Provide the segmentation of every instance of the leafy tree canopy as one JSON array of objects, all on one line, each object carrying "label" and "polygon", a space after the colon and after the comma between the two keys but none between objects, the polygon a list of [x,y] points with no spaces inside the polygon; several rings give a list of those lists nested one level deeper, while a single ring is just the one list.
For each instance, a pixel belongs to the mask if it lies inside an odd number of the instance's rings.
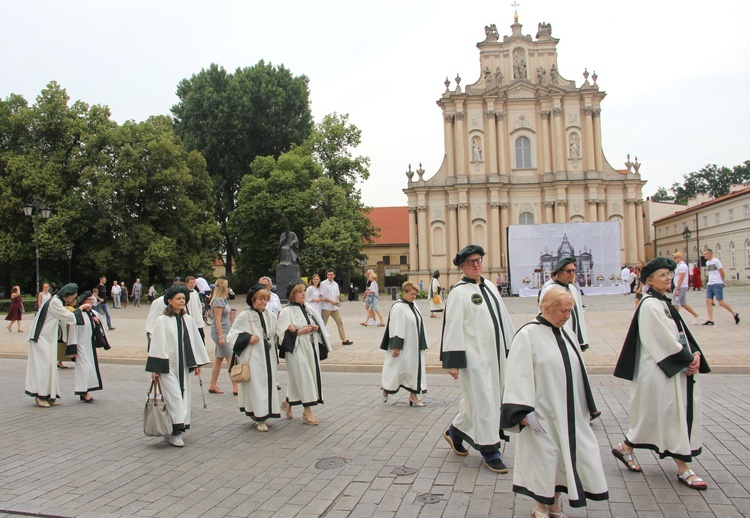
[{"label": "leafy tree canopy", "polygon": [[237,203],[236,197],[243,177],[252,172],[249,166],[258,157],[268,156],[277,158],[294,144],[301,144],[309,135],[313,125],[309,101],[308,77],[294,75],[283,66],[276,67],[261,60],[253,67],[239,68],[232,74],[215,64],[178,84],[177,95],[181,101],[172,108],[176,129],[188,150],[197,150],[206,158],[207,170],[213,182],[216,213],[224,240],[227,272],[231,274],[232,260],[237,254],[234,236],[227,230],[227,222]]},{"label": "leafy tree canopy", "polygon": [[683,175],[683,183],[676,182],[670,188],[668,193],[662,186],[652,198],[656,201],[673,201],[679,204],[686,204],[689,198],[693,198],[702,193],[708,194],[713,198],[719,197],[728,194],[732,184],[740,184],[746,180],[750,180],[750,159],[732,168],[708,164],[698,171]]}]

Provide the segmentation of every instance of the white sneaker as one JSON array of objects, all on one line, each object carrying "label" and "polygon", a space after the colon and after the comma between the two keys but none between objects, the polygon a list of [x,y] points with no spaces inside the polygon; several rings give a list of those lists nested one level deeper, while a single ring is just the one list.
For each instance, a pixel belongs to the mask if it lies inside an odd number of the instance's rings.
[{"label": "white sneaker", "polygon": [[692,324],[695,325],[703,324],[702,323],[703,321],[701,315],[699,315],[693,320]]},{"label": "white sneaker", "polygon": [[260,422],[258,423],[257,423],[256,427],[259,432],[267,432],[269,429],[265,422]]},{"label": "white sneaker", "polygon": [[168,442],[172,445],[176,447],[182,447],[184,446],[184,442],[181,436],[181,434],[177,435],[170,435],[168,438]]}]

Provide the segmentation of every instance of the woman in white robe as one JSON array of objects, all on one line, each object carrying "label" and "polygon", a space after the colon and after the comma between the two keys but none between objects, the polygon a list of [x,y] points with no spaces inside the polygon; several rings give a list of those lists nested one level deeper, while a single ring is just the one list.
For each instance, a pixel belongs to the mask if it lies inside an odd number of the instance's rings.
[{"label": "woman in white robe", "polygon": [[292,407],[298,405],[303,407],[302,418],[305,424],[314,425],[319,424],[312,411],[312,407],[323,403],[320,361],[325,360],[332,348],[327,338],[321,331],[320,321],[312,308],[306,302],[305,283],[292,281],[289,287],[287,296],[289,303],[279,314],[276,331],[277,340],[286,362],[288,377],[287,399],[280,404],[288,419],[293,419]]},{"label": "woman in white robe", "polygon": [[[102,390],[102,381],[98,361],[95,339],[95,326],[99,326],[102,336],[106,338],[106,332],[102,323],[101,317],[96,311],[82,311],[83,319],[83,324],[70,326],[68,335],[66,355],[71,356],[75,355],[75,394],[79,396],[80,400],[89,403],[94,403],[94,398],[88,393],[91,391]],[[93,293],[87,290],[78,299],[78,307],[85,303],[93,304]]]},{"label": "woman in white robe", "polygon": [[306,301],[314,310],[318,318],[317,319],[322,331],[326,337],[330,336],[322,320],[321,305],[323,298],[320,288],[320,284],[321,280],[319,274],[314,274],[311,278],[310,283],[306,289]]},{"label": "woman in white robe", "polygon": [[589,421],[598,416],[581,351],[577,341],[564,326],[573,311],[573,298],[563,287],[553,286],[545,294],[540,303],[541,314],[517,331],[513,340],[506,366],[506,376],[500,424],[505,431],[518,433],[514,466],[513,492],[534,498],[535,506],[531,516],[561,517],[559,497],[561,492],[567,493],[571,507],[585,507],[587,499],[598,501],[608,500],[608,490],[599,452],[599,447]]},{"label": "woman in white robe", "polygon": [[430,318],[437,318],[436,313],[442,313],[444,310],[444,296],[442,288],[439,281],[440,274],[439,270],[435,270],[432,277],[428,294],[430,313]]},{"label": "woman in white robe", "polygon": [[393,304],[389,313],[387,325],[380,348],[385,351],[381,380],[381,397],[385,403],[390,394],[396,394],[401,387],[409,392],[409,406],[424,407],[424,403],[420,402],[419,395],[426,393],[426,372],[424,358],[424,352],[428,347],[428,340],[426,335],[422,316],[415,303],[419,291],[417,286],[410,281],[406,281],[402,286],[402,298]]},{"label": "woman in white robe", "polygon": [[248,291],[247,302],[250,307],[240,313],[236,318],[227,337],[227,342],[233,349],[237,363],[249,364],[250,380],[238,384],[238,397],[240,410],[256,422],[257,431],[268,432],[267,419],[280,417],[280,408],[277,387],[277,378],[278,362],[275,344],[277,318],[266,307],[271,293],[261,284],[257,284]]},{"label": "woman in white robe", "polygon": [[664,294],[670,287],[676,265],[672,259],[656,258],[645,265],[641,272],[641,281],[648,287],[635,313],[615,369],[615,376],[632,381],[630,391],[630,426],[623,443],[618,443],[611,453],[631,471],[642,471],[633,456],[633,448],[645,448],[656,452],[660,458],[672,457],[677,467],[678,482],[698,490],[706,490],[707,484],[692,471],[688,463],[702,451],[702,421],[700,373],[709,373],[710,369],[699,347],[679,313]]},{"label": "woman in white robe", "polygon": [[200,373],[200,367],[210,361],[196,324],[185,311],[186,301],[191,292],[184,286],[171,286],[164,295],[167,305],[163,315],[158,318],[155,324],[145,370],[152,373],[152,380],[160,379],[165,402],[173,425],[173,432],[168,438],[171,445],[178,447],[185,446],[181,434],[191,426],[191,385],[188,373],[195,371],[197,377]]},{"label": "woman in white robe", "polygon": [[77,296],[78,286],[73,283],[66,285],[44,304],[36,314],[29,333],[29,349],[26,374],[25,389],[26,394],[35,398],[37,405],[44,408],[59,405],[60,394],[57,361],[58,338],[61,324],[73,326],[84,322],[80,310],[91,310],[91,304],[85,304],[75,311],[67,310],[66,306],[74,306]]}]

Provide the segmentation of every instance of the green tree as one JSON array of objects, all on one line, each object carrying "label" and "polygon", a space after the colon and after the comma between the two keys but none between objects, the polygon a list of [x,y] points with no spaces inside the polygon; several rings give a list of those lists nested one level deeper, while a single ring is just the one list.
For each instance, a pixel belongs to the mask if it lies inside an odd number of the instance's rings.
[{"label": "green tree", "polygon": [[308,78],[303,75],[294,77],[290,71],[282,66],[276,67],[261,60],[253,67],[239,68],[232,74],[228,74],[223,67],[214,64],[178,84],[177,93],[180,102],[172,107],[177,131],[188,150],[198,150],[206,159],[208,171],[214,186],[216,214],[223,238],[227,272],[231,275],[233,258],[237,257],[237,244],[227,225],[230,217],[237,204],[236,198],[243,177],[250,173],[250,165],[258,156],[271,156],[277,158],[294,144],[301,144],[309,134],[313,125],[309,102]]},{"label": "green tree", "polygon": [[699,193],[707,193],[713,198],[729,194],[731,184],[740,184],[746,180],[750,180],[750,159],[741,165],[735,166],[731,169],[725,166],[718,166],[714,164],[708,164],[698,171],[683,175],[684,182],[680,183],[674,183],[670,189],[676,203],[686,204],[688,199],[696,197]]},{"label": "green tree", "polygon": [[652,197],[651,195],[651,200],[658,202],[673,202],[674,198],[665,187],[659,187],[656,192]]}]

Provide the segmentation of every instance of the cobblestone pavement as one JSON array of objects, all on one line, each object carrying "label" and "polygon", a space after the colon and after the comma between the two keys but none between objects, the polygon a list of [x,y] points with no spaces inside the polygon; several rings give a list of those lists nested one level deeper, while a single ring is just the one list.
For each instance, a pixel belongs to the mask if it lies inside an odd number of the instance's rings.
[{"label": "cobblestone pavement", "polygon": [[[686,320],[716,373],[750,373],[750,287],[727,287],[725,292],[726,300],[742,317],[741,325],[735,325],[731,315],[718,305],[714,309],[714,318],[718,327],[707,327],[692,324],[693,318],[688,314]],[[587,305],[585,313],[591,347],[586,354],[586,362],[591,373],[611,373],[617,358],[634,310],[634,295],[610,295],[606,296],[585,296],[582,301]],[[379,348],[384,329],[374,326],[364,327],[358,324],[365,318],[363,302],[345,302],[340,306],[348,338],[354,341],[354,346],[342,347],[334,321],[329,319],[329,328],[335,351],[323,365],[327,371],[380,372],[384,353]],[[131,305],[121,310],[110,310],[115,328],[109,335],[113,348],[100,354],[100,362],[145,363],[146,350],[144,325],[149,308],[147,304],[137,308]],[[421,299],[418,303],[424,316],[430,345],[426,355],[426,363],[431,373],[440,371],[439,355],[442,317],[428,318],[428,301]],[[25,358],[27,350],[27,335],[33,314],[28,314],[23,323],[24,333],[0,331],[0,357]],[[517,328],[535,317],[535,298],[503,298]],[[705,320],[706,312],[704,291],[689,291],[688,302]],[[386,319],[393,301],[382,299],[381,310]],[[245,309],[244,297],[238,297],[231,306],[240,311]],[[209,354],[214,355],[211,337],[207,337]]]},{"label": "cobblestone pavement", "polygon": [[[515,443],[508,443],[504,457],[512,472],[497,476],[480,465],[480,456],[473,450],[467,458],[453,455],[441,435],[458,409],[460,386],[446,375],[429,374],[425,408],[409,408],[406,394],[397,394],[385,405],[378,397],[379,375],[370,373],[324,372],[324,405],[315,408],[320,426],[305,426],[299,418],[271,420],[269,433],[258,432],[238,409],[236,399],[229,392],[223,395],[206,394],[207,406],[204,410],[197,379],[193,378],[193,427],[186,434],[183,450],[142,434],[141,416],[148,379],[141,365],[102,364],[104,391],[94,393],[97,402],[85,405],[73,397],[73,369],[61,371],[62,405],[47,409],[38,408],[23,393],[25,360],[1,359],[0,364],[0,398],[3,417],[0,432],[0,516],[25,515],[67,517],[146,516],[391,517],[529,517],[532,500],[511,493]],[[702,493],[677,484],[674,463],[644,451],[636,453],[644,473],[629,473],[610,455],[610,447],[620,441],[627,424],[627,383],[605,375],[592,375],[592,385],[603,417],[593,422],[610,490],[610,502],[594,502],[586,509],[565,509],[569,516],[612,517],[726,517],[750,515],[750,375],[710,375],[704,377],[704,452],[691,467],[710,484]]]}]

